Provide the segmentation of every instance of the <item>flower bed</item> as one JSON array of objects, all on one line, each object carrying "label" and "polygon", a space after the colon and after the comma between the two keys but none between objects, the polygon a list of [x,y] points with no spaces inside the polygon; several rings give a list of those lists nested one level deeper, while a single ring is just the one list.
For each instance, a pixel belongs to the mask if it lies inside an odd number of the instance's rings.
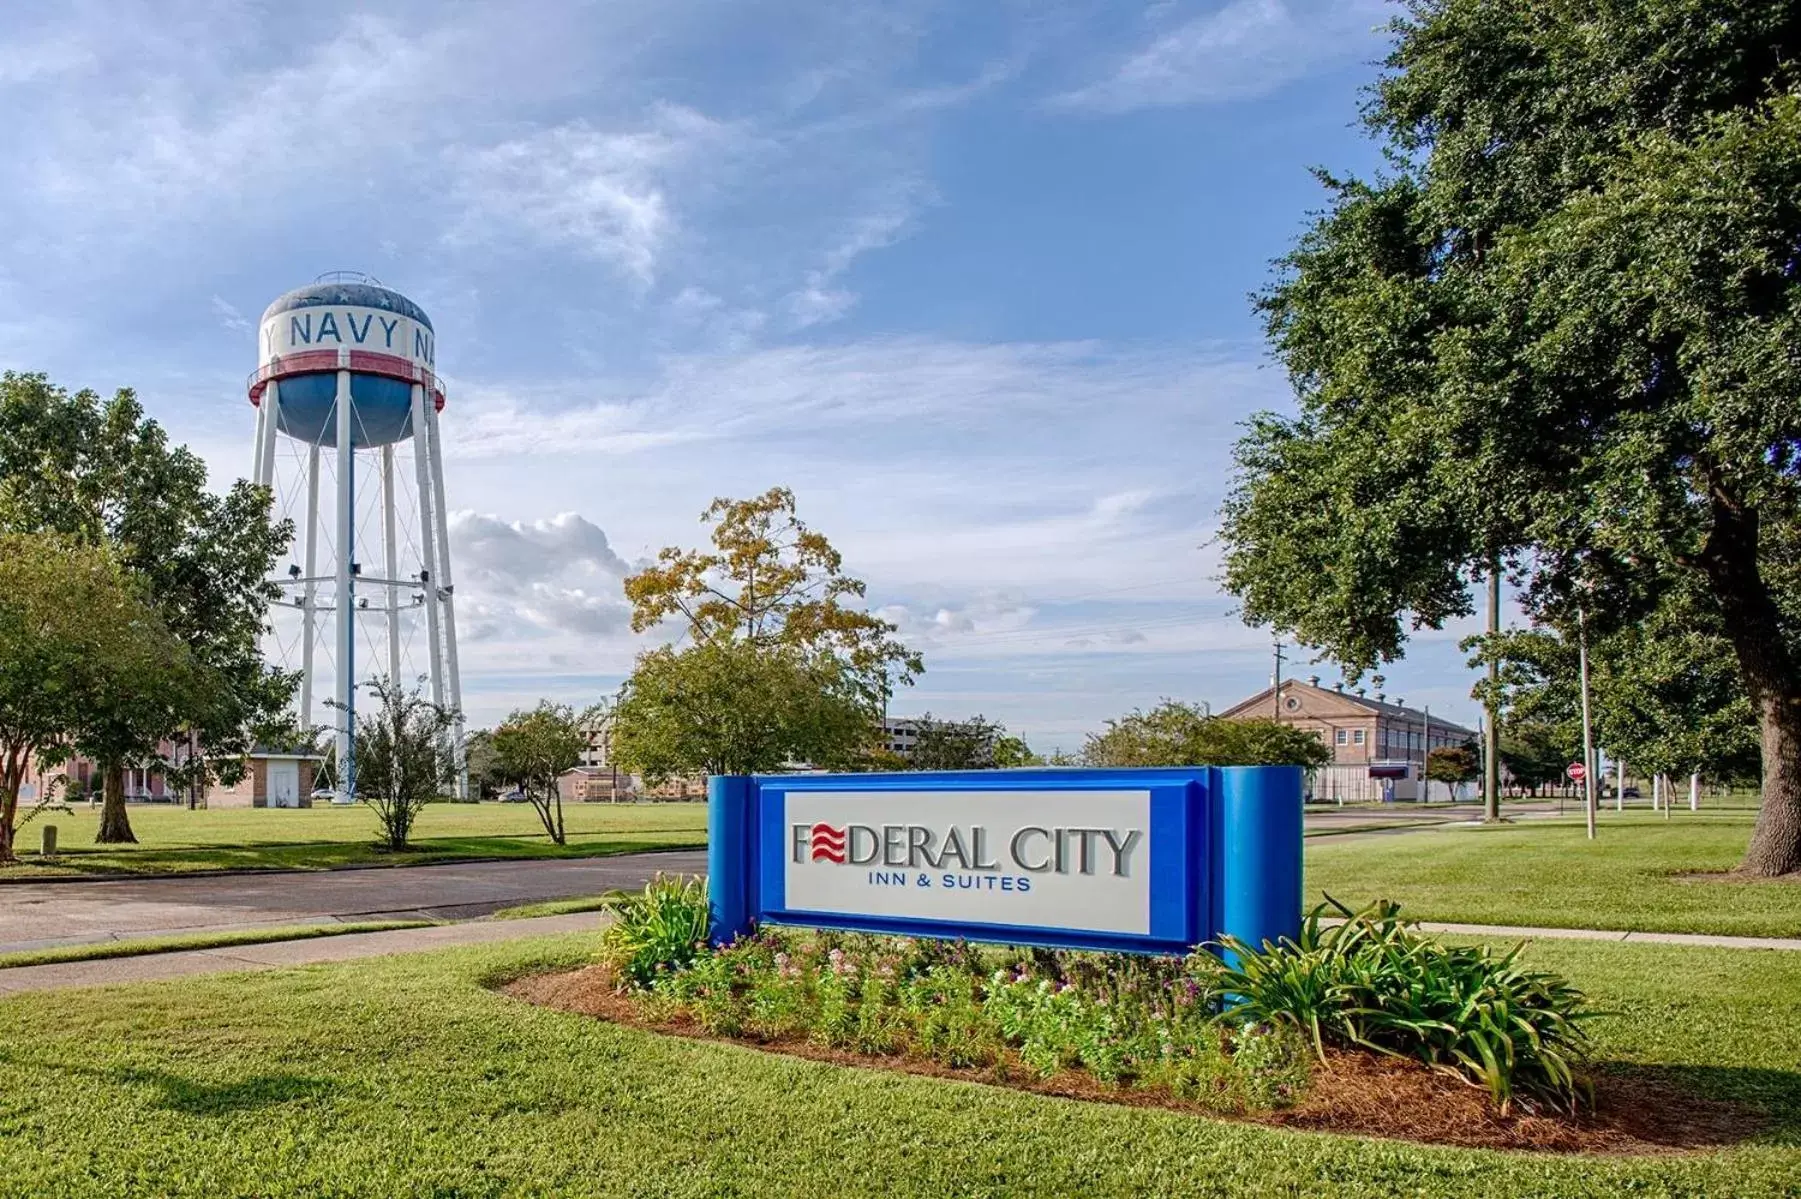
[{"label": "flower bed", "polygon": [[1256,950],[1231,944],[1233,967],[1204,951],[1182,959],[1033,949],[770,927],[721,948],[704,944],[704,886],[660,879],[641,895],[618,898],[597,968],[513,982],[508,992],[537,1002],[665,1032],[739,1041],[814,1058],[980,1080],[1082,1098],[1146,1104],[1310,1127],[1492,1147],[1631,1152],[1719,1142],[1749,1129],[1746,1113],[1684,1096],[1627,1074],[1603,1076],[1602,1102],[1583,1071],[1585,1000],[1561,978],[1524,969],[1514,954],[1447,946],[1416,932],[1390,905],[1377,905],[1331,926],[1311,916],[1298,940]]},{"label": "flower bed", "polygon": [[1210,955],[1181,960],[1010,949],[926,940],[766,929],[658,976],[631,996],[649,1021],[684,1016],[712,1035],[778,1043],[801,1040],[869,1056],[915,1058],[951,1068],[1045,1077],[1078,1070],[1103,1083],[1158,1092],[1224,1111],[1265,1111],[1288,1105],[1304,1090],[1310,1072],[1305,1043],[1293,1030],[1265,1024],[1227,1024],[1216,1019]]}]

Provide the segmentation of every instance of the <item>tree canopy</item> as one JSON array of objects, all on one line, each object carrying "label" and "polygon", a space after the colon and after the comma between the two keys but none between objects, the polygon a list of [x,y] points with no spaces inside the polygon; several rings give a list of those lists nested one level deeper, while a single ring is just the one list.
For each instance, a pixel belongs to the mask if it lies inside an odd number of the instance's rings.
[{"label": "tree canopy", "polygon": [[744,640],[703,643],[680,651],[665,647],[641,655],[614,711],[613,752],[622,765],[655,781],[687,773],[740,774],[776,771],[793,762],[825,768],[848,769],[858,766],[876,732],[866,694],[828,657],[811,657],[789,646],[760,647]]},{"label": "tree canopy", "polygon": [[22,784],[35,763],[47,769],[64,763],[78,743],[91,743],[109,721],[129,714],[139,680],[157,670],[187,671],[183,647],[170,635],[156,610],[142,597],[142,582],[129,576],[105,548],[79,545],[57,535],[0,532],[0,862],[12,860]]},{"label": "tree canopy", "polygon": [[825,537],[799,521],[793,493],[778,487],[750,500],[715,499],[700,519],[711,526],[712,552],[665,547],[656,563],[625,580],[625,594],[633,605],[633,629],[642,633],[672,619],[683,621],[686,647],[665,646],[640,655],[614,713],[614,752],[621,763],[654,779],[688,772],[739,773],[773,770],[793,761],[847,769],[867,760],[881,707],[897,684],[908,684],[923,668],[919,656],[899,642],[896,626],[853,603],[865,595],[865,585],[844,572],[841,557]]},{"label": "tree canopy", "polygon": [[1314,733],[1267,718],[1229,719],[1208,714],[1195,705],[1167,699],[1149,711],[1137,710],[1121,718],[1108,720],[1106,731],[1087,738],[1081,758],[1089,766],[1134,767],[1193,765],[1298,765],[1315,770],[1331,761],[1331,749]]},{"label": "tree canopy", "polygon": [[442,798],[452,787],[457,771],[448,735],[456,722],[456,713],[422,697],[417,690],[405,690],[398,681],[384,678],[367,685],[377,702],[374,710],[356,714],[354,775],[358,800],[374,810],[382,826],[383,844],[391,851],[406,850],[414,822],[425,806]]},{"label": "tree canopy", "polygon": [[539,816],[548,836],[558,845],[567,843],[559,777],[579,765],[588,741],[588,731],[606,716],[604,705],[595,705],[579,713],[571,706],[545,700],[530,710],[516,710],[490,735],[493,769],[500,778],[518,785]]},{"label": "tree canopy", "polygon": [[1257,302],[1300,404],[1295,416],[1260,415],[1237,446],[1239,477],[1225,507],[1226,581],[1253,622],[1274,624],[1360,671],[1401,654],[1409,631],[1470,613],[1470,584],[1499,565],[1509,571],[1537,620],[1569,635],[1579,607],[1600,637],[1642,621],[1671,590],[1683,590],[1723,634],[1760,731],[1765,800],[1744,868],[1766,875],[1801,868],[1801,404],[1801,272],[1801,109],[1795,96],[1801,20],[1783,0],[1410,0],[1363,117],[1387,153],[1387,173],[1369,180],[1322,176],[1329,200]]},{"label": "tree canopy", "polygon": [[143,581],[143,592],[185,652],[186,669],[161,668],[133,680],[132,691],[117,690],[106,728],[94,728],[87,747],[100,759],[106,781],[101,841],[132,840],[120,782],[123,764],[154,759],[158,742],[185,731],[207,754],[189,770],[233,780],[256,740],[294,740],[287,709],[297,678],[269,669],[259,649],[269,603],[276,595],[268,580],[293,531],[290,524],[270,520],[270,492],[240,479],[222,494],[208,490],[204,462],[185,447],[171,445],[163,428],[145,415],[133,392],[122,390],[103,403],[93,391],[67,392],[39,374],[0,374],[0,530],[55,533],[83,544],[108,546],[124,569]]},{"label": "tree canopy", "polygon": [[924,669],[920,657],[896,639],[897,626],[847,601],[865,596],[865,583],[843,572],[841,556],[825,537],[799,520],[794,494],[786,488],[775,488],[749,500],[716,499],[700,517],[712,527],[713,552],[667,547],[660,551],[657,562],[625,580],[625,594],[633,606],[632,628],[642,633],[673,617],[681,619],[694,643],[744,642],[761,648],[780,646],[834,658],[845,681],[864,691],[873,703],[887,699],[895,683],[908,683]]},{"label": "tree canopy", "polygon": [[962,720],[941,720],[928,712],[917,719],[915,741],[908,760],[910,768],[921,770],[958,770],[987,769],[995,766],[997,745],[1005,734],[1004,726],[979,714]]}]

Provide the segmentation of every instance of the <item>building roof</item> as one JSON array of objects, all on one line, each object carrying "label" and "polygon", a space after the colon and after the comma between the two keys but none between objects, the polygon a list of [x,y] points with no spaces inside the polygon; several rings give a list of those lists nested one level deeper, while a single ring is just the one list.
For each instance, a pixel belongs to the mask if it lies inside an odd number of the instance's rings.
[{"label": "building roof", "polygon": [[[1284,679],[1281,686],[1285,697],[1292,691],[1306,692],[1338,701],[1380,717],[1417,722],[1425,721],[1429,715],[1420,709],[1335,688],[1324,688],[1302,680]],[[1259,715],[1269,712],[1273,699],[1272,688],[1267,687],[1219,714],[1227,719]],[[1452,735],[1461,734],[1471,738],[1480,736],[1477,731],[1436,715],[1430,715],[1432,728]]]}]

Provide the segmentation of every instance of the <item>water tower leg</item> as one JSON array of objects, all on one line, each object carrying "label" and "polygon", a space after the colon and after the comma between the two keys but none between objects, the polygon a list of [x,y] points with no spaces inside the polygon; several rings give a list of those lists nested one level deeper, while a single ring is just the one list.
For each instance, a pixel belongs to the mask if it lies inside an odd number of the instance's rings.
[{"label": "water tower leg", "polygon": [[256,406],[255,432],[252,447],[250,477],[253,484],[261,485],[265,482],[261,475],[262,449],[267,427],[268,406],[266,401],[267,385],[263,397],[259,399]]},{"label": "water tower leg", "polygon": [[335,608],[336,628],[337,743],[338,779],[334,804],[355,803],[354,733],[355,729],[355,654],[354,633],[355,603],[352,567],[354,559],[355,512],[353,430],[353,406],[349,370],[337,371],[336,409],[337,477],[336,598]]},{"label": "water tower leg", "polygon": [[388,674],[391,686],[400,687],[400,635],[398,619],[398,562],[396,500],[393,445],[389,443],[381,448],[383,531],[387,604],[388,660]]},{"label": "water tower leg", "polygon": [[278,380],[268,381],[264,394],[261,409],[265,414],[257,467],[257,481],[267,486],[274,487],[275,444],[278,431],[278,420],[280,409],[280,389]]},{"label": "water tower leg", "polygon": [[320,446],[314,444],[309,447],[307,466],[307,499],[306,522],[303,534],[304,575],[302,606],[304,619],[302,647],[302,672],[300,698],[300,719],[303,730],[311,729],[313,722],[313,680],[315,665],[316,619],[317,535],[319,496]]},{"label": "water tower leg", "polygon": [[439,626],[438,585],[435,546],[436,534],[431,501],[432,492],[429,459],[429,435],[423,386],[416,383],[412,389],[412,420],[417,494],[420,510],[419,533],[422,557],[423,590],[429,651],[429,677],[432,702],[440,706],[444,705],[443,666]]},{"label": "water tower leg", "polygon": [[457,776],[457,798],[467,800],[468,782],[465,749],[465,727],[462,709],[454,611],[454,586],[449,545],[440,431],[435,404],[427,404],[426,419],[430,434],[430,460],[433,483],[433,507],[436,520],[439,571],[443,586],[443,621],[449,704],[456,714],[454,730],[453,754]]}]

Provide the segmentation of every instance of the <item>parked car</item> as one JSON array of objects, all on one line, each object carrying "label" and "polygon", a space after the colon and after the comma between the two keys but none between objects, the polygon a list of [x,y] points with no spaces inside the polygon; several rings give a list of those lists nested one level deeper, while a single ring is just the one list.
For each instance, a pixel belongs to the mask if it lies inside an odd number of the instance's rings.
[{"label": "parked car", "polygon": [[528,802],[528,798],[525,792],[521,790],[516,789],[501,794],[498,798],[500,803],[521,803]]},{"label": "parked car", "polygon": [[1626,786],[1621,793],[1621,797],[1625,799],[1637,799],[1641,797],[1640,789],[1636,786]]},{"label": "parked car", "polygon": [[329,803],[335,799],[336,795],[335,790],[324,788],[316,788],[309,794],[313,803],[317,804],[322,802]]}]

